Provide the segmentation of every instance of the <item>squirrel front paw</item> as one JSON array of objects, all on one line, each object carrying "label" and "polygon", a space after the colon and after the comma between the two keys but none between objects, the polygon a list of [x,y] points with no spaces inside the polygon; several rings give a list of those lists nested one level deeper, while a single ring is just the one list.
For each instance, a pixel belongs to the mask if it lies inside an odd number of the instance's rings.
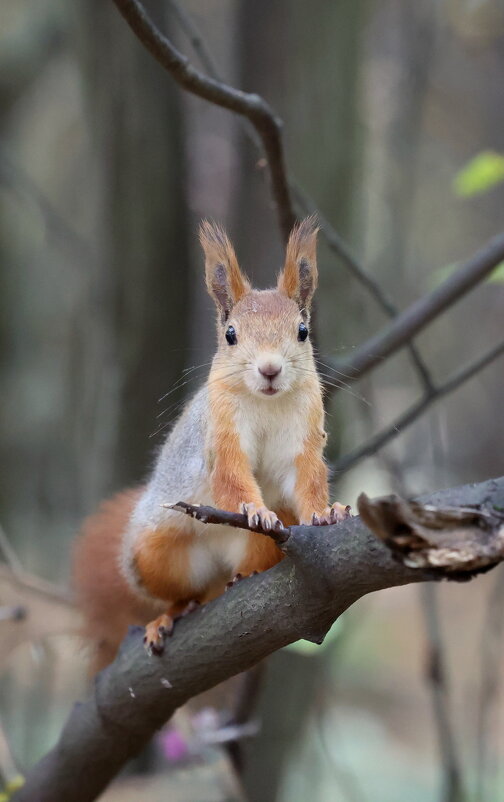
[{"label": "squirrel front paw", "polygon": [[252,529],[261,528],[266,531],[278,531],[283,529],[283,524],[274,512],[263,506],[259,507],[256,504],[243,502],[241,505],[241,512],[247,516],[248,524]]},{"label": "squirrel front paw", "polygon": [[314,512],[310,520],[303,522],[307,525],[315,526],[330,525],[336,524],[351,517],[351,509],[350,505],[343,505],[337,502],[332,505],[327,507],[319,514]]}]

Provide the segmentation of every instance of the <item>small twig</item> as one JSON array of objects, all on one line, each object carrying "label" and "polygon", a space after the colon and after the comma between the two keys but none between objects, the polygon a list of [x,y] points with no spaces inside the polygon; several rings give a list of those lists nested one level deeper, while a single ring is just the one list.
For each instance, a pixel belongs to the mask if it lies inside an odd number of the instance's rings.
[{"label": "small twig", "polygon": [[[379,284],[358,261],[344,240],[320,212],[314,202],[291,175],[289,181],[290,190],[301,217],[310,214],[316,214],[321,224],[321,232],[331,250],[339,257],[350,272],[367,290],[386,314],[393,319],[398,313],[398,309]],[[190,42],[207,74],[217,81],[223,80],[211,53],[191,17],[176,0],[169,0],[169,4],[178,23]],[[424,389],[431,389],[431,381],[428,369],[413,342],[408,347],[413,361]],[[261,148],[261,142],[255,130],[248,120],[243,120],[245,134],[256,148]]]},{"label": "small twig", "polygon": [[126,21],[137,37],[158,62],[163,66],[184,89],[210,102],[243,116],[251,122],[260,138],[269,169],[273,195],[276,204],[283,240],[287,241],[290,232],[296,221],[287,178],[284,152],[281,134],[282,122],[263,98],[256,94],[245,93],[206,75],[194,67],[185,56],[176,49],[171,41],[154,25],[139,0],[114,0],[115,4]]},{"label": "small twig", "polygon": [[47,231],[56,235],[71,247],[72,255],[76,257],[69,260],[69,265],[87,269],[90,263],[96,262],[96,256],[84,238],[74,230],[70,223],[61,215],[41,189],[37,185],[30,176],[12,157],[6,148],[4,142],[0,140],[0,182],[4,183],[23,200],[31,200],[37,208],[42,218]]},{"label": "small twig", "polygon": [[[8,738],[2,721],[0,719],[0,771],[4,785],[13,790],[20,787],[22,783],[22,778],[11,749],[10,743]],[[0,793],[0,798],[4,797]]]},{"label": "small twig", "polygon": [[2,525],[0,523],[0,550],[6,563],[15,575],[19,575],[24,570],[21,562],[10,542],[10,541]]},{"label": "small twig", "polygon": [[504,233],[493,238],[460,267],[454,274],[441,285],[409,306],[388,326],[361,345],[347,361],[333,362],[335,369],[347,374],[347,381],[356,381],[401,348],[406,346],[413,337],[475,286],[486,278],[504,258]]},{"label": "small twig", "polygon": [[267,530],[260,525],[253,527],[249,525],[247,517],[245,514],[229,512],[205,505],[196,505],[180,501],[173,504],[164,504],[163,507],[186,514],[204,523],[217,524],[221,524],[247,530],[265,535],[270,537],[279,545],[285,543],[288,539],[290,535],[290,529],[282,526],[279,521],[274,529]]},{"label": "small twig", "polygon": [[[359,262],[351,251],[348,245],[328,221],[304,191],[291,180],[291,190],[303,214],[316,213],[321,226],[321,232],[330,248],[341,260],[357,281],[366,288],[377,304],[389,318],[393,319],[398,316],[399,310],[380,285]],[[426,392],[432,390],[433,385],[430,373],[414,342],[410,342],[407,346],[414,366],[417,371],[420,381]]]},{"label": "small twig", "polygon": [[465,798],[463,775],[459,758],[449,709],[447,672],[445,662],[437,599],[437,588],[435,584],[425,584],[420,587],[420,593],[421,605],[424,617],[427,640],[427,661],[426,678],[430,688],[433,712],[436,723],[439,740],[444,787],[442,796],[443,802],[462,802]]},{"label": "small twig", "polygon": [[[252,719],[263,683],[265,674],[265,663],[261,661],[239,677],[239,684],[233,712],[227,726],[238,728],[236,732],[240,733],[241,728],[250,723],[254,723]],[[228,752],[237,773],[242,775],[244,770],[244,752],[241,742],[241,737],[229,740],[227,747]],[[256,735],[259,730],[256,724]]]},{"label": "small twig", "polygon": [[0,622],[7,621],[19,621],[23,620],[27,616],[27,612],[26,608],[21,605],[16,605],[12,606],[0,606]]},{"label": "small twig", "polygon": [[492,759],[490,747],[490,733],[498,728],[494,727],[498,702],[499,687],[501,678],[502,635],[504,622],[502,611],[504,600],[504,574],[501,570],[490,593],[482,631],[481,646],[481,675],[477,716],[476,775],[475,786],[475,798],[480,802],[486,802],[490,797],[488,793]]},{"label": "small twig", "polygon": [[421,398],[391,424],[372,437],[363,444],[334,463],[332,467],[335,473],[341,475],[365,458],[375,454],[392,440],[399,435],[425,412],[427,408],[444,396],[454,391],[504,353],[504,340],[496,346],[453,375],[444,383],[435,387],[430,393]]}]

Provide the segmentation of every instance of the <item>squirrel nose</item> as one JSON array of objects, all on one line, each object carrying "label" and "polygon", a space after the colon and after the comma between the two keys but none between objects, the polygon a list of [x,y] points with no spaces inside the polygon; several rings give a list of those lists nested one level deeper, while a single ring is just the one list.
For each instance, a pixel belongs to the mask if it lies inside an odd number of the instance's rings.
[{"label": "squirrel nose", "polygon": [[280,374],[282,367],[272,363],[268,363],[258,368],[260,373],[260,374],[267,378],[271,380]]}]

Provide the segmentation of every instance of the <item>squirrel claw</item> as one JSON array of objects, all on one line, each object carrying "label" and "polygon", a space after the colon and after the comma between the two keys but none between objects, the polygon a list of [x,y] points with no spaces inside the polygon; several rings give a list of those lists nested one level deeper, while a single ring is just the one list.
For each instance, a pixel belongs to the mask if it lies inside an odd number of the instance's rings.
[{"label": "squirrel claw", "polygon": [[196,600],[191,600],[184,608],[179,615],[173,617],[167,614],[163,614],[146,625],[143,641],[146,650],[149,656],[153,654],[159,655],[163,653],[165,639],[173,634],[175,623],[179,620],[200,607],[200,602]]},{"label": "squirrel claw", "polygon": [[164,648],[164,641],[166,637],[171,635],[173,631],[174,619],[167,614],[163,614],[153,621],[147,624],[145,634],[143,640],[146,650],[149,655],[162,653]]},{"label": "squirrel claw", "polygon": [[283,528],[283,524],[274,512],[263,506],[258,508],[255,503],[246,503],[244,502],[240,505],[242,514],[246,515],[248,520],[248,524],[251,529],[260,529],[266,532],[273,530],[278,531]]},{"label": "squirrel claw", "polygon": [[198,609],[200,606],[200,602],[197,600],[191,600],[182,611],[179,615],[174,618],[174,622],[184,617]]},{"label": "squirrel claw", "polygon": [[332,506],[328,507],[320,514],[313,513],[311,521],[309,525],[314,526],[334,525],[343,521],[351,517],[351,508],[349,504],[345,506],[337,502],[335,502]]},{"label": "squirrel claw", "polygon": [[226,587],[226,591],[228,590],[244,578],[242,574],[241,573],[237,573],[231,580],[227,582]]},{"label": "squirrel claw", "polygon": [[227,582],[225,589],[226,591],[234,586],[239,582],[248,576],[254,576],[259,574],[259,571],[254,570],[249,574],[244,576],[243,574],[237,573],[231,580]]}]

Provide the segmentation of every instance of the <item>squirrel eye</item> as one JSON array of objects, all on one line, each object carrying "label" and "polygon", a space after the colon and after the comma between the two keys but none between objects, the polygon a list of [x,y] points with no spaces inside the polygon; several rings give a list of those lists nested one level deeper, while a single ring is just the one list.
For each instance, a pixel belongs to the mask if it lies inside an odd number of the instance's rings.
[{"label": "squirrel eye", "polygon": [[308,329],[305,323],[301,322],[299,325],[298,332],[298,340],[302,342],[303,342],[307,339],[308,335]]},{"label": "squirrel eye", "polygon": [[227,329],[225,335],[227,341],[229,345],[236,345],[237,343],[237,338],[236,333],[234,327],[230,325]]}]

